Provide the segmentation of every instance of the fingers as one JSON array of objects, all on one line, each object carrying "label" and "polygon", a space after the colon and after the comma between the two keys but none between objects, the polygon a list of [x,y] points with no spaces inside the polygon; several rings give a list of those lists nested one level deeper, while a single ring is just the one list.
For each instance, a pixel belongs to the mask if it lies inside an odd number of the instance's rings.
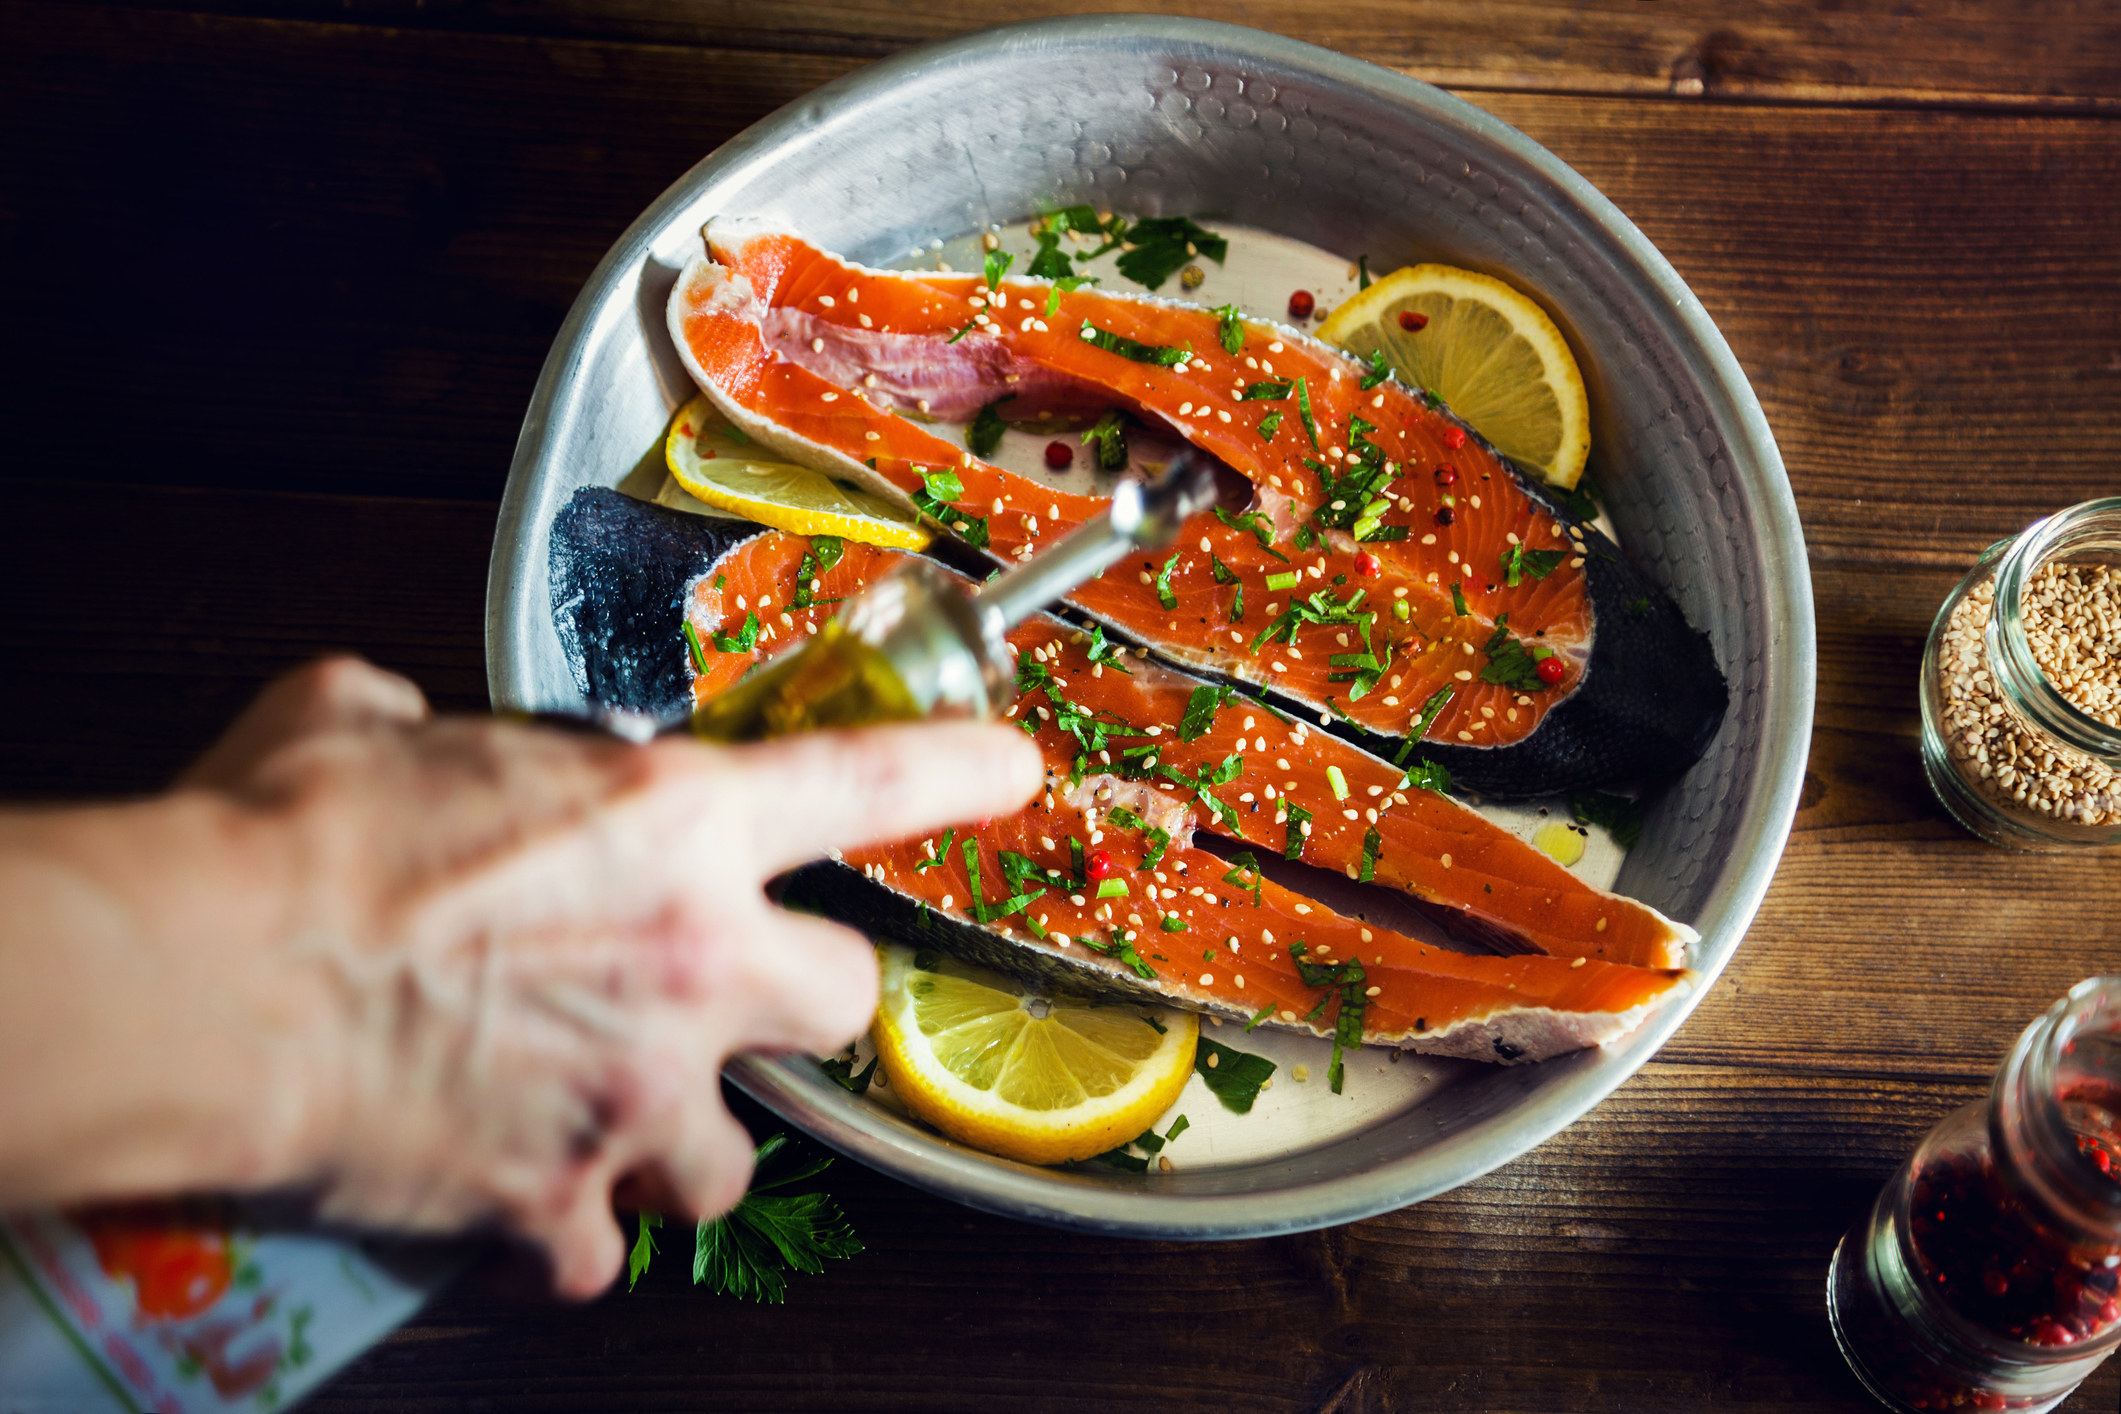
[{"label": "fingers", "polygon": [[715,764],[715,811],[739,814],[750,826],[749,846],[766,875],[836,850],[903,838],[942,826],[1016,811],[1044,780],[1040,752],[1020,731],[995,725],[953,723],[884,727],[855,732],[810,734],[724,752]]},{"label": "fingers", "polygon": [[183,784],[233,790],[256,764],[279,747],[310,733],[337,728],[354,728],[381,723],[415,723],[425,719],[430,709],[416,684],[351,656],[338,656],[308,664],[270,683],[198,762],[180,778]]},{"label": "fingers", "polygon": [[876,1009],[879,977],[875,953],[869,942],[853,930],[803,915],[764,910],[764,918],[728,973],[729,985],[712,1003],[730,1026],[729,1050],[802,1051],[820,1053],[837,1050],[867,1027]]}]

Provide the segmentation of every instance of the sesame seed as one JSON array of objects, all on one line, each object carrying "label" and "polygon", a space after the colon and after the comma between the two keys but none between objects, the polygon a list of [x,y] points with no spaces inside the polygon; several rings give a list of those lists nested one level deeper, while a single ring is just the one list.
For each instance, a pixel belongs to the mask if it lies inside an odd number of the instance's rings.
[{"label": "sesame seed", "polygon": [[1570,965],[1572,969],[1583,967],[1588,959],[1580,956],[1572,960]]},{"label": "sesame seed", "polygon": [[811,348],[813,352],[820,353],[824,350],[825,342],[822,337],[814,337],[811,341]]},{"label": "sesame seed", "polygon": [[1594,931],[1602,933],[1607,930],[1608,924],[1608,918],[1601,917],[1596,921]]},{"label": "sesame seed", "polygon": [[829,403],[838,400],[838,393],[833,391],[826,391],[821,396],[821,401]]},{"label": "sesame seed", "polygon": [[1453,867],[1453,861],[1452,856],[1448,853],[1441,855],[1440,862],[1442,867],[1446,869]]},{"label": "sesame seed", "polygon": [[954,895],[946,893],[941,900],[941,908],[948,909],[953,907],[955,902]]},{"label": "sesame seed", "polygon": [[1456,681],[1470,681],[1472,677],[1471,671],[1466,670],[1461,670],[1453,674]]}]

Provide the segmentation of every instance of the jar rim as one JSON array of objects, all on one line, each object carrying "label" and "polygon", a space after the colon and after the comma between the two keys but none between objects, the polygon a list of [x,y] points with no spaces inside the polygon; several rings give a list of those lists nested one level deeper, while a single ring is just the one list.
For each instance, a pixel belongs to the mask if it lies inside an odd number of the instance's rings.
[{"label": "jar rim", "polygon": [[1986,636],[1991,669],[1999,689],[2028,720],[2072,749],[2106,765],[2121,766],[2121,728],[2091,715],[2064,696],[2047,677],[2034,656],[2022,615],[2023,593],[2030,578],[2057,555],[2104,541],[2112,546],[2116,568],[2121,568],[2121,496],[2087,501],[2056,512],[2034,523],[2012,541],[1996,568],[1994,596]]},{"label": "jar rim", "polygon": [[2077,1154],[2076,1136],[2064,1115],[2058,1083],[2064,1057],[2079,1040],[2093,1034],[2121,1035],[2121,976],[2095,976],[2075,984],[2050,1010],[2027,1027],[1996,1074],[1991,1115],[1992,1143],[2033,1186],[2050,1210],[2067,1216],[2078,1229],[2121,1244],[2121,1182],[2101,1181]]}]

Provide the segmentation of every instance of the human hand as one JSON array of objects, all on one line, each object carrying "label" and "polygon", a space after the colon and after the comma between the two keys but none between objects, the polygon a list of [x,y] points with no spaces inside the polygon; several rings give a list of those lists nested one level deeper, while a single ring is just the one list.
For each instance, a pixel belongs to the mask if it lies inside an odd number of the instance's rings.
[{"label": "human hand", "polygon": [[325,1216],[366,1224],[436,1231],[495,1221],[545,1247],[561,1293],[586,1298],[614,1279],[625,1251],[609,1202],[614,1181],[638,1173],[697,1215],[727,1209],[748,1184],[751,1142],[720,1101],[718,1071],[734,1052],[834,1050],[867,1025],[876,1003],[873,952],[850,930],[772,907],[761,890],[769,877],[823,853],[1017,809],[1042,780],[1038,753],[1017,733],[993,726],[927,725],[810,736],[728,750],[676,739],[639,746],[480,718],[433,719],[413,684],[350,659],[316,664],[270,687],[184,782],[235,802],[289,883],[267,966],[307,1000],[258,1023],[302,1026],[300,1112],[286,1177],[317,1185]]}]

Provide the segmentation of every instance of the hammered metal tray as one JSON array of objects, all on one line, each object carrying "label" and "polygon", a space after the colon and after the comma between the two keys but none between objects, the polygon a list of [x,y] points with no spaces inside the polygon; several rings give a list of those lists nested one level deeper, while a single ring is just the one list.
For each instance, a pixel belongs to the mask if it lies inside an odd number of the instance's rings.
[{"label": "hammered metal tray", "polygon": [[826,248],[872,263],[1080,200],[1138,215],[1206,214],[1289,236],[1388,269],[1425,258],[1494,272],[1533,292],[1556,316],[1581,358],[1594,409],[1594,470],[1623,545],[1711,637],[1732,686],[1729,716],[1705,757],[1659,800],[1615,887],[1697,927],[1699,988],[1618,1045],[1524,1068],[1432,1063],[1411,1100],[1402,1086],[1367,1108],[1358,1089],[1327,1133],[1289,1125],[1282,1143],[1238,1159],[1145,1174],[1033,1168],[966,1149],[838,1087],[807,1060],[741,1059],[729,1072],[739,1086],[828,1145],[907,1181],[986,1210],[1083,1230],[1171,1238],[1250,1237],[1348,1222],[1443,1192],[1509,1161],[1581,1116],[1649,1059],[1690,1013],[1737,948],[1774,871],[1793,819],[1807,751],[1814,694],[1813,612],[1800,526],[1779,454],[1748,381],[1696,298],[1638,230],[1588,183],[1524,135],[1472,106],[1394,72],[1261,32],[1209,22],[1138,16],[1044,21],[997,29],[900,55],[822,88],[749,129],[688,172],[632,225],[591,276],[556,340],[525,419],[500,515],[486,606],[490,690],[497,709],[565,709],[581,705],[553,625],[545,559],[550,518],[579,486],[620,484],[691,390],[663,331],[665,298],[708,216],[734,212],[782,220]]}]

